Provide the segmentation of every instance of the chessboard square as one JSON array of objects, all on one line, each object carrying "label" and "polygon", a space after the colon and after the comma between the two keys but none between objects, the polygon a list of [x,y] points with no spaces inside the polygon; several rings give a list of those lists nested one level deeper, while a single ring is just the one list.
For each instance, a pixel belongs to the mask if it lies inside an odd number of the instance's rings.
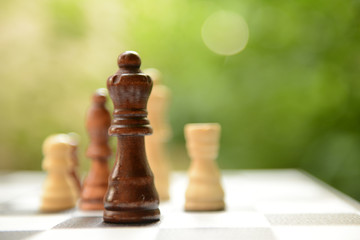
[{"label": "chessboard square", "polygon": [[3,231],[5,232],[0,232],[0,239],[13,240],[18,240],[27,239],[27,238],[35,235],[39,233],[41,233],[41,231]]},{"label": "chessboard square", "polygon": [[23,194],[21,198],[16,198],[10,201],[5,201],[7,202],[0,203],[0,214],[5,215],[22,215],[37,214],[39,213],[40,205],[40,191],[34,191],[30,194],[24,195]]},{"label": "chessboard square", "polygon": [[310,240],[340,240],[338,239],[347,240],[360,240],[360,226],[294,226],[280,226],[278,227],[272,227],[272,230],[277,240],[305,240],[303,239]]},{"label": "chessboard square", "polygon": [[320,199],[312,201],[264,201],[256,203],[256,209],[260,212],[267,214],[298,214],[302,213],[313,214],[317,214],[322,213],[320,214],[331,213],[331,214],[338,213],[356,213],[357,209],[338,198],[330,198],[326,199]]},{"label": "chessboard square", "polygon": [[123,229],[130,228],[138,228],[136,229],[148,228],[156,226],[158,226],[159,222],[150,223],[128,224],[121,224],[107,223],[103,221],[103,217],[102,216],[100,217],[75,217],[68,219],[65,221],[55,226],[53,229],[79,229],[100,228],[119,228]]},{"label": "chessboard square", "polygon": [[239,212],[230,212],[224,211],[222,212],[207,212],[201,213],[193,212],[175,213],[164,216],[160,225],[160,228],[165,229],[182,228],[258,228],[269,227],[270,225],[264,215],[259,213]]},{"label": "chessboard square", "polygon": [[11,200],[15,200],[20,195],[22,196],[27,195],[31,195],[35,191],[39,191],[41,188],[41,183],[46,175],[37,173],[39,172],[24,171],[20,171],[15,173],[9,173],[4,176],[0,176],[0,190],[1,188],[0,202],[10,201]]},{"label": "chessboard square", "polygon": [[338,214],[273,214],[265,215],[268,220],[272,226],[281,225],[290,225],[294,226],[305,225],[311,226],[320,225],[360,225],[360,214]]},{"label": "chessboard square", "polygon": [[118,228],[98,228],[94,229],[54,229],[40,233],[28,239],[35,240],[40,240],[57,239],[61,240],[68,239],[80,239],[93,240],[91,239],[97,240],[101,239],[108,240],[131,239],[145,239],[150,240],[155,239],[158,233],[158,228],[122,228],[120,232]]},{"label": "chessboard square", "polygon": [[69,217],[69,215],[63,214],[48,214],[50,215],[43,214],[45,215],[13,216],[0,216],[0,231],[18,231],[16,230],[26,231],[47,230],[60,223]]},{"label": "chessboard square", "polygon": [[89,211],[83,211],[79,209],[76,209],[78,210],[74,212],[73,217],[102,217],[103,215],[103,210]]},{"label": "chessboard square", "polygon": [[69,219],[68,219],[63,222],[60,223],[53,227],[53,229],[57,229],[74,228],[92,228],[101,227],[103,221],[101,217],[73,217]]},{"label": "chessboard square", "polygon": [[235,179],[231,180],[224,177],[225,192],[227,193],[229,199],[236,201],[240,200],[246,203],[250,203],[262,201],[311,201],[319,199],[333,198],[333,194],[319,185],[306,181],[302,182],[294,181],[287,179],[269,180],[263,177],[259,179]]},{"label": "chessboard square", "polygon": [[226,228],[193,228],[191,229],[160,229],[160,230],[155,240],[195,240],[204,239],[208,240],[231,239],[247,239],[270,240],[276,240],[270,228],[246,228],[236,229],[230,228],[232,229]]}]

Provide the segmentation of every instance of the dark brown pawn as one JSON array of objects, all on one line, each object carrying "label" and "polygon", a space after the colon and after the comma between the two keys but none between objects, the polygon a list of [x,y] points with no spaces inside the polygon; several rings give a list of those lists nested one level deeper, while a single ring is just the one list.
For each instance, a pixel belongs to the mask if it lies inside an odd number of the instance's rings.
[{"label": "dark brown pawn", "polygon": [[90,143],[86,153],[87,157],[92,159],[91,167],[87,177],[84,183],[83,189],[81,194],[80,209],[85,210],[104,210],[104,204],[103,200],[107,189],[109,173],[108,163],[108,159],[111,155],[111,150],[108,141],[109,137],[107,132],[111,122],[111,117],[109,111],[105,108],[106,98],[105,89],[99,89],[93,96],[93,102],[88,112],[86,125],[90,139]]},{"label": "dark brown pawn", "polygon": [[109,184],[105,199],[105,208],[103,217],[105,222],[120,223],[140,223],[158,221],[160,217],[160,212],[158,208],[159,202],[158,194],[155,188],[153,175],[148,163],[145,151],[144,136],[152,134],[152,129],[147,118],[147,112],[146,108],[148,99],[152,88],[152,82],[151,78],[140,71],[141,60],[137,53],[128,51],[119,56],[118,61],[119,70],[115,75],[108,77],[107,84],[110,96],[114,104],[113,122],[109,130],[109,134],[118,138],[116,161],[111,175],[109,179]]}]

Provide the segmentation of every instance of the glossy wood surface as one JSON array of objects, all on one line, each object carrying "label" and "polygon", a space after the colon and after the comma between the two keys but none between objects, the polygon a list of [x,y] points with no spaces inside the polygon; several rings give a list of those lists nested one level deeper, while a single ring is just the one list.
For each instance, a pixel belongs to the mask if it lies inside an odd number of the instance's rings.
[{"label": "glossy wood surface", "polygon": [[152,133],[152,129],[147,118],[147,103],[152,87],[152,82],[151,78],[140,71],[141,60],[137,53],[128,51],[119,56],[118,61],[119,69],[116,74],[109,77],[107,83],[109,93],[114,105],[113,121],[109,131],[109,135],[117,137],[118,142],[115,163],[113,170],[109,179],[109,184],[105,199],[105,208],[103,218],[105,222],[118,223],[141,223],[158,221],[160,217],[160,212],[158,208],[159,202],[159,197],[155,187],[153,174],[149,166],[146,155],[144,141],[144,136]]}]

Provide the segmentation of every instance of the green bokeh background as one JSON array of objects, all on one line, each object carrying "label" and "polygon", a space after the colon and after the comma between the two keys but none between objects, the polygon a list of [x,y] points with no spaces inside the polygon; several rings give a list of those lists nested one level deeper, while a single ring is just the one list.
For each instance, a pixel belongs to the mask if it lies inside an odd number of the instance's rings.
[{"label": "green bokeh background", "polygon": [[[190,163],[184,147],[183,126],[190,122],[219,122],[222,126],[221,148],[218,163],[222,169],[273,168],[302,168],[355,198],[360,199],[360,96],[360,2],[347,0],[307,0],[291,1],[239,0],[211,1],[187,0],[135,0],[131,1],[39,0],[30,1],[2,0],[0,4],[0,77],[2,85],[0,92],[1,133],[0,138],[0,169],[40,170],[42,158],[41,147],[43,141],[49,134],[75,132],[81,135],[80,159],[82,173],[86,172],[90,161],[83,156],[88,142],[84,125],[86,111],[89,106],[92,93],[99,87],[105,87],[106,78],[117,70],[116,58],[124,50],[136,50],[142,58],[143,68],[156,67],[163,73],[163,81],[173,92],[169,119],[174,133],[168,147],[174,169],[186,169]],[[221,10],[240,14],[248,24],[250,36],[247,46],[241,53],[231,56],[219,56],[206,47],[201,36],[201,27],[210,15]]]}]

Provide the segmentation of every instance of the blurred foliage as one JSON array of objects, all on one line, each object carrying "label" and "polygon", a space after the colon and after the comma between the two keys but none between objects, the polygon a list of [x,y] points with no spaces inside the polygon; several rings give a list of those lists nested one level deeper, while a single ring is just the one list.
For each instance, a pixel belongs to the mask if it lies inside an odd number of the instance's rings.
[{"label": "blurred foliage", "polygon": [[[90,161],[83,156],[88,142],[84,125],[84,117],[94,90],[105,86],[106,78],[117,70],[116,57],[124,50],[136,50],[142,58],[143,68],[156,67],[163,73],[164,83],[172,89],[172,101],[170,119],[174,135],[169,147],[170,155],[175,168],[186,169],[189,162],[184,146],[183,125],[190,122],[218,122],[223,126],[219,162],[220,168],[302,168],[356,198],[360,200],[360,191],[356,183],[360,181],[360,53],[360,2],[356,0],[302,0],[296,1],[234,0],[216,1],[184,0],[123,1],[111,0],[106,1],[36,0],[32,1],[4,0],[0,2],[0,76],[2,84],[0,90],[1,130],[0,139],[0,169],[40,169],[42,157],[41,144],[48,134],[77,131],[82,137],[81,148],[81,163],[85,172]],[[248,45],[241,53],[231,56],[220,56],[210,51],[201,40],[201,28],[207,17],[219,10],[234,12],[240,15],[247,21],[250,34]]]}]

